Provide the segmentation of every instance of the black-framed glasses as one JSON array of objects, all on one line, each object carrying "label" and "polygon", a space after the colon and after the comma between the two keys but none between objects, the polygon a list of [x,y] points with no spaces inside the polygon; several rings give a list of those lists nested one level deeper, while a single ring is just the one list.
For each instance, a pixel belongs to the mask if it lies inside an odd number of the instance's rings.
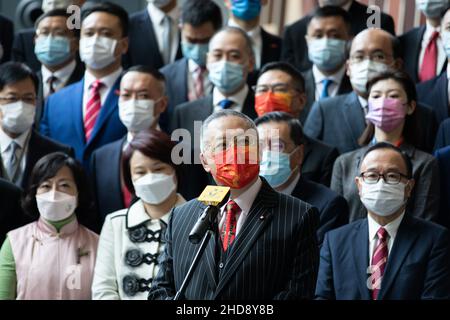
[{"label": "black-framed glasses", "polygon": [[386,184],[395,185],[400,183],[402,179],[402,178],[409,179],[409,177],[403,174],[396,172],[389,172],[384,174],[380,174],[377,172],[372,171],[368,171],[360,174],[360,176],[366,184],[377,184],[379,181],[381,177],[382,177]]},{"label": "black-framed glasses", "polygon": [[276,83],[278,84],[268,85],[260,85],[252,86],[252,90],[257,94],[261,94],[266,93],[270,91],[273,93],[288,93],[291,89],[300,92],[300,90],[296,89],[291,86],[287,84],[281,83]]}]

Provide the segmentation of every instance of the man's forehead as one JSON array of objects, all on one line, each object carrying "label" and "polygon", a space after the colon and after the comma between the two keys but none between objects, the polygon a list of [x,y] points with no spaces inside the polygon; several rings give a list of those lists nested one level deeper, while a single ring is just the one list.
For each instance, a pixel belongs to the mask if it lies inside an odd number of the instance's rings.
[{"label": "man's forehead", "polygon": [[352,43],[351,50],[352,53],[358,51],[382,51],[388,53],[392,52],[392,43],[391,39],[387,33],[376,32],[379,30],[370,30],[373,32],[365,32],[361,34],[357,35],[357,36]]},{"label": "man's forehead", "polygon": [[275,83],[284,84],[288,84],[292,81],[292,77],[287,73],[281,70],[273,69],[275,70],[270,70],[262,74],[258,79],[257,84],[270,84]]},{"label": "man's forehead", "polygon": [[369,153],[364,159],[361,166],[362,171],[372,170],[389,171],[393,171],[404,172],[406,175],[406,165],[404,160],[402,156],[397,152],[393,150],[385,149],[378,149]]}]

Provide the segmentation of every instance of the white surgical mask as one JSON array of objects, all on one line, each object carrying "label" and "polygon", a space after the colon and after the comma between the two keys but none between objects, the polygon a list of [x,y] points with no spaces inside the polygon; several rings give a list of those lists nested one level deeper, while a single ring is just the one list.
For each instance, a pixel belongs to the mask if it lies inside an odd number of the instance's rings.
[{"label": "white surgical mask", "polygon": [[117,40],[102,36],[92,36],[90,37],[82,37],[80,40],[80,50],[79,48],[80,59],[89,67],[95,70],[102,69],[111,64],[117,59],[114,54],[117,44]]},{"label": "white surgical mask", "polygon": [[154,121],[154,107],[156,102],[153,100],[137,100],[134,99],[125,101],[119,100],[119,116],[122,123],[127,127],[128,131],[133,132],[138,132],[150,128]]},{"label": "white surgical mask", "polygon": [[406,203],[405,192],[406,184],[401,182],[399,184],[393,185],[385,183],[383,179],[381,179],[375,184],[368,184],[362,181],[362,187],[360,195],[361,200],[366,209],[380,216],[390,216],[400,209]]},{"label": "white surgical mask", "polygon": [[31,128],[34,122],[36,108],[34,105],[25,103],[20,100],[19,101],[12,103],[4,105],[0,105],[0,109],[2,113],[3,117],[2,122],[2,127],[8,131],[15,134],[20,134]]},{"label": "white surgical mask", "polygon": [[383,63],[377,62],[367,59],[363,61],[358,63],[350,64],[351,76],[350,80],[352,85],[354,89],[364,94],[367,94],[367,90],[366,87],[368,80],[376,74],[382,72],[389,71],[389,66]]},{"label": "white surgical mask", "polygon": [[77,206],[77,197],[61,192],[52,190],[42,194],[36,195],[37,206],[40,214],[45,220],[52,222],[56,222],[64,220],[71,216],[74,212]]},{"label": "white surgical mask", "polygon": [[143,200],[145,202],[150,204],[157,205],[165,201],[176,189],[176,185],[174,177],[174,174],[170,175],[159,173],[149,173],[144,176],[133,182],[133,185],[135,189],[136,196]]}]

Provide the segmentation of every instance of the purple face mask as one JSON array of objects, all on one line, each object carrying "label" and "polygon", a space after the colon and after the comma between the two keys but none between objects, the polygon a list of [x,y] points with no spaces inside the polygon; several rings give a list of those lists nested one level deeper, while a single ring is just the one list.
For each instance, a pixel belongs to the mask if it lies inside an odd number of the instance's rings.
[{"label": "purple face mask", "polygon": [[405,118],[406,114],[406,104],[402,103],[399,99],[387,98],[378,98],[380,99],[370,100],[369,99],[368,112],[365,118],[372,123],[377,127],[385,132],[389,133],[398,127]]}]

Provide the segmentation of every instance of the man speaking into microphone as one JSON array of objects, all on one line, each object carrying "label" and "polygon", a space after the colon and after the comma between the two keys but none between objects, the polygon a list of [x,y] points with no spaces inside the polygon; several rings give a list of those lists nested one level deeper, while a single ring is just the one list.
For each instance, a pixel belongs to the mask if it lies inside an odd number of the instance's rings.
[{"label": "man speaking into microphone", "polygon": [[[317,275],[319,252],[316,235],[319,218],[316,209],[298,199],[274,191],[266,181],[259,176],[259,158],[258,133],[255,125],[250,118],[236,111],[225,110],[214,113],[203,122],[200,140],[201,152],[200,157],[205,171],[211,174],[218,186],[230,187],[229,197],[223,201],[213,225],[213,233],[181,299],[194,300],[256,300],[291,299],[313,299]],[[194,199],[179,207],[174,209],[165,233],[166,247],[160,258],[160,270],[153,282],[148,299],[173,299],[180,288],[200,245],[189,242],[189,235],[208,205]]]}]

